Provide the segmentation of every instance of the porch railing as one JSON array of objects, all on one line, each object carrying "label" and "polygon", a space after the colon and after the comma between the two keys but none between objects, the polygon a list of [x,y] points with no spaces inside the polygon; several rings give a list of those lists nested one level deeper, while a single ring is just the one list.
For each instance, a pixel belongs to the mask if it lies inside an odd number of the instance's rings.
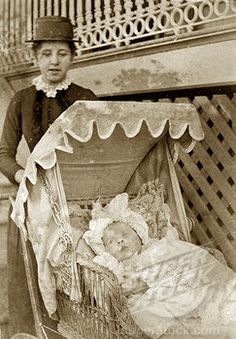
[{"label": "porch railing", "polygon": [[218,34],[225,31],[236,30],[236,0],[230,0],[113,0],[1,0],[0,5],[0,48],[1,72],[5,72],[32,61],[31,49],[25,44],[25,40],[30,40],[33,36],[33,22],[38,17],[46,15],[62,15],[70,17],[74,26],[75,38],[79,39],[79,54],[85,55],[89,53],[95,55],[116,49],[125,49],[147,44],[161,45],[178,41],[188,38],[203,36],[209,34]]}]

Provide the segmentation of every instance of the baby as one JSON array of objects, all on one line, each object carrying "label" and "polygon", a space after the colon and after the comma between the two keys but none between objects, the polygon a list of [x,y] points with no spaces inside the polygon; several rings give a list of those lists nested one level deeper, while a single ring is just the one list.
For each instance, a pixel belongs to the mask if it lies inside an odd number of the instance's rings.
[{"label": "baby", "polygon": [[92,219],[89,225],[89,230],[84,233],[83,238],[96,254],[93,261],[108,268],[116,275],[127,298],[128,306],[134,320],[143,331],[152,338],[159,338],[170,326],[191,318],[200,319],[202,324],[220,323],[225,324],[236,320],[236,276],[234,272],[219,262],[205,250],[192,244],[179,240],[177,232],[171,224],[167,209],[163,207],[164,215],[166,212],[166,229],[165,236],[161,239],[150,238],[148,234],[148,226],[142,215],[130,209],[127,193],[117,195],[104,209],[99,203],[95,204],[92,213]]},{"label": "baby", "polygon": [[119,261],[123,261],[132,258],[136,254],[141,252],[142,248],[142,243],[141,239],[135,231],[130,227],[126,224],[122,222],[114,222],[105,229],[103,235],[102,239],[105,247],[106,252],[110,253],[113,256]]}]

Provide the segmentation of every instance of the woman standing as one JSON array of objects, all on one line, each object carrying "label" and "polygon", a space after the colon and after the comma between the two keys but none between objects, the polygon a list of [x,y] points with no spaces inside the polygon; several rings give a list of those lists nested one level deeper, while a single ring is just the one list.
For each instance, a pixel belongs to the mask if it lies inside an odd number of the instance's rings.
[{"label": "woman standing", "polygon": [[[6,116],[0,143],[0,170],[12,183],[17,184],[21,181],[24,171],[22,167],[16,162],[16,157],[17,147],[23,135],[31,152],[35,146],[51,124],[57,117],[77,100],[97,100],[95,94],[91,91],[73,83],[68,78],[67,73],[72,63],[76,48],[75,47],[73,37],[73,27],[70,20],[65,17],[55,16],[39,17],[35,23],[35,35],[33,41],[33,48],[41,75],[34,79],[31,86],[16,93],[10,103]],[[32,312],[29,297],[22,255],[20,250],[19,229],[10,221],[8,232],[8,266],[9,298],[10,336],[18,332],[34,333],[34,328]]]}]

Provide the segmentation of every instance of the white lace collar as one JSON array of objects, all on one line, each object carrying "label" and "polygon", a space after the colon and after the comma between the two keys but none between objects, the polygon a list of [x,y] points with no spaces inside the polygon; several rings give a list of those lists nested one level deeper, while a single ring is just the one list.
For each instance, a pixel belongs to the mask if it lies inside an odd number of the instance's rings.
[{"label": "white lace collar", "polygon": [[65,90],[70,86],[71,82],[71,80],[67,78],[62,81],[54,86],[49,84],[44,81],[41,75],[33,79],[32,83],[36,88],[37,92],[38,91],[42,90],[46,95],[48,97],[55,98],[57,93],[57,91],[64,90]]}]

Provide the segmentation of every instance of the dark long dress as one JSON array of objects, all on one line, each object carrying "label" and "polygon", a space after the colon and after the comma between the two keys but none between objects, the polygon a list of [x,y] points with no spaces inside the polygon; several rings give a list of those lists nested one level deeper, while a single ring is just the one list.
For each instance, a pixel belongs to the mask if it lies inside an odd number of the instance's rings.
[{"label": "dark long dress", "polygon": [[[66,109],[78,100],[96,100],[97,98],[93,92],[89,90],[72,83],[67,90],[58,91],[56,98],[47,98],[45,94],[41,91],[36,91],[34,85],[15,94],[10,103],[6,116],[0,143],[0,169],[8,178],[12,183],[16,184],[14,178],[15,174],[21,167],[15,159],[17,148],[23,134],[31,152],[35,146],[47,129],[50,124]],[[22,332],[35,335],[35,331],[31,304],[28,290],[20,239],[19,230],[9,217],[8,240],[8,284],[9,306],[9,336]],[[32,255],[33,261],[35,257]]]}]

